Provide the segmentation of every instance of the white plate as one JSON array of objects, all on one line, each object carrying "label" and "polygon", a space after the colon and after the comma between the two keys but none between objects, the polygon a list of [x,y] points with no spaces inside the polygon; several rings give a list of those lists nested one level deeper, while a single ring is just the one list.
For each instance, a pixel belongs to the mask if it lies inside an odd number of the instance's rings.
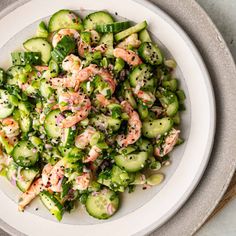
[{"label": "white plate", "polygon": [[[39,202],[35,202],[24,214],[17,212],[16,200],[18,193],[4,179],[0,179],[0,195],[1,207],[0,218],[19,231],[29,235],[49,235],[53,234],[62,235],[75,235],[79,234],[90,235],[94,234],[99,235],[126,235],[143,234],[162,224],[177,211],[189,196],[198,182],[206,166],[211,149],[214,135],[215,123],[215,117],[214,98],[208,74],[200,56],[191,41],[181,29],[164,13],[153,5],[141,0],[136,1],[128,0],[82,0],[78,1],[70,0],[53,0],[47,1],[35,0],[24,4],[13,11],[0,20],[0,31],[5,33],[0,36],[0,66],[7,66],[10,52],[18,48],[25,39],[33,35],[38,21],[49,16],[59,9],[66,8],[77,10],[83,15],[87,10],[97,10],[106,9],[112,13],[116,12],[121,16],[129,19],[135,22],[139,22],[145,19],[149,22],[149,30],[160,40],[163,50],[174,57],[178,64],[177,76],[181,78],[181,85],[187,92],[187,110],[183,116],[183,135],[186,140],[185,144],[177,149],[171,157],[173,164],[165,171],[166,179],[163,184],[159,187],[144,191],[138,190],[130,195],[126,194],[123,200],[121,208],[117,214],[110,221],[97,221],[87,217],[82,209],[70,215],[65,215],[62,223],[55,222]],[[35,206],[39,207],[39,211],[34,211]]]}]

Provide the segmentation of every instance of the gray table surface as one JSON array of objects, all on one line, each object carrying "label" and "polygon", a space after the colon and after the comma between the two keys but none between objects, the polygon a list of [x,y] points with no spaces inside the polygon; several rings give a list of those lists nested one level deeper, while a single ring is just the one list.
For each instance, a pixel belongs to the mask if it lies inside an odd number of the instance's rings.
[{"label": "gray table surface", "polygon": [[[228,46],[229,47],[234,58],[236,61],[236,26],[235,28],[236,20],[236,0],[196,0],[206,11],[212,19],[222,34]],[[230,236],[236,235],[236,227],[235,223],[236,215],[235,211],[236,207],[236,201],[231,202],[220,214],[216,216],[198,232],[197,236],[207,236],[213,235],[218,236],[223,235]],[[0,4],[1,10],[10,3],[14,2],[14,0],[0,0]],[[5,232],[0,229],[0,236],[9,236]],[[219,227],[219,225],[226,226],[224,227]],[[226,228],[226,230],[222,230],[222,228]]]}]

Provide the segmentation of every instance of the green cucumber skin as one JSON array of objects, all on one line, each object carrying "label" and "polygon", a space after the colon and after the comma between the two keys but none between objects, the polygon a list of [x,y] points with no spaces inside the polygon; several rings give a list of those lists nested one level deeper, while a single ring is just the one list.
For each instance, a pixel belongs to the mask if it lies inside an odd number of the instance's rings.
[{"label": "green cucumber skin", "polygon": [[41,65],[41,53],[39,52],[14,52],[12,53],[11,54],[12,60],[12,64],[15,65],[24,65],[28,64],[33,65]]},{"label": "green cucumber skin", "polygon": [[[49,32],[54,32],[64,28],[74,29],[76,30],[80,30],[83,28],[81,23],[81,19],[75,13],[70,10],[66,9],[63,9],[53,14],[49,21],[48,28]],[[74,23],[70,16],[71,14],[76,17],[76,21],[78,21]],[[68,21],[67,22],[65,21],[66,17]]]},{"label": "green cucumber skin", "polygon": [[51,57],[52,46],[51,45],[45,38],[39,37],[36,37],[29,39],[23,43],[24,48],[28,51],[39,52],[41,53],[41,55],[43,63],[47,64],[49,61]]},{"label": "green cucumber skin", "polygon": [[154,66],[154,65],[158,65],[162,64],[163,60],[163,56],[161,50],[153,43],[149,42],[145,42],[143,43],[142,43],[138,50],[138,52],[142,59],[147,63]]},{"label": "green cucumber skin", "polygon": [[[117,194],[113,191],[109,189],[106,188],[98,192],[89,194],[85,205],[86,209],[90,216],[91,216],[97,219],[102,220],[108,219],[117,212],[117,211],[119,207],[119,198]],[[111,204],[114,211],[112,214],[108,214],[107,209],[108,203],[109,204]],[[98,203],[101,202],[100,208],[95,204]],[[101,205],[105,202],[107,205]],[[99,197],[101,201],[99,201]]]},{"label": "green cucumber skin", "polygon": [[112,16],[108,13],[104,11],[99,11],[90,14],[86,16],[83,22],[84,28],[87,29],[91,30],[92,29],[96,29],[97,24],[98,25],[105,24],[109,24],[114,22],[114,20]]},{"label": "green cucumber skin", "polygon": [[96,26],[96,30],[101,33],[117,33],[126,29],[130,27],[130,22],[126,21],[128,22],[115,22],[110,24],[106,24],[98,25]]},{"label": "green cucumber skin", "polygon": [[151,121],[147,121],[143,122],[142,131],[143,136],[149,138],[156,138],[157,136],[162,135],[166,133],[173,127],[173,123],[174,123],[172,119],[167,117],[165,118],[159,119]]},{"label": "green cucumber skin", "polygon": [[139,32],[147,27],[147,22],[145,21],[143,22],[142,22],[138,24],[136,24],[136,25],[125,30],[116,34],[115,35],[115,40],[118,41],[122,40],[127,37],[134,33],[138,33]]}]

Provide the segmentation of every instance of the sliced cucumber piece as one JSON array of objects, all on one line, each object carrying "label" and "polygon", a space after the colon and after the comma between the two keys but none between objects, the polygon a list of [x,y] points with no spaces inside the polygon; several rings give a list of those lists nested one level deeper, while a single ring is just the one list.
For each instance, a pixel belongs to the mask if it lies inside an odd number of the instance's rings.
[{"label": "sliced cucumber piece", "polygon": [[0,112],[1,110],[0,115],[0,119],[6,118],[7,117],[11,115],[14,109],[14,107],[9,101],[10,94],[5,90],[0,89]]},{"label": "sliced cucumber piece", "polygon": [[28,51],[35,52],[40,52],[41,54],[43,63],[47,64],[49,61],[51,57],[52,46],[50,44],[45,38],[35,37],[37,38],[32,38],[23,43],[24,48]]},{"label": "sliced cucumber piece", "polygon": [[153,154],[153,147],[152,143],[148,140],[146,139],[142,139],[140,143],[138,145],[140,150],[143,151],[148,152],[149,154],[149,156]]},{"label": "sliced cucumber piece", "polygon": [[40,194],[40,198],[42,202],[50,212],[51,214],[55,216],[58,221],[60,221],[62,220],[63,212],[63,205],[51,194],[47,191],[42,191]]},{"label": "sliced cucumber piece", "polygon": [[96,29],[97,24],[98,25],[114,23],[112,22],[114,21],[112,17],[109,13],[103,11],[99,11],[97,12],[92,13],[88,15],[87,15],[83,22],[85,29]]},{"label": "sliced cucumber piece", "polygon": [[64,36],[53,50],[51,53],[52,58],[55,62],[60,63],[65,59],[65,57],[74,51],[76,46],[75,40],[69,36]]},{"label": "sliced cucumber piece", "polygon": [[108,34],[104,34],[101,38],[99,44],[105,44],[107,47],[107,51],[106,49],[105,55],[110,58],[113,57],[113,49],[114,51],[113,44],[114,38],[113,33],[106,33]]},{"label": "sliced cucumber piece", "polygon": [[29,141],[21,141],[17,143],[17,144],[14,148],[12,154],[14,160],[19,166],[26,167],[30,167],[34,165],[38,161],[39,155],[33,144]]},{"label": "sliced cucumber piece", "polygon": [[29,117],[30,116],[22,112],[20,112],[20,117],[19,121],[20,129],[21,129],[23,133],[27,133],[31,130],[32,122],[31,118]]},{"label": "sliced cucumber piece", "polygon": [[28,64],[33,65],[40,65],[41,63],[41,53],[39,52],[15,52],[11,53],[12,60],[12,64],[15,65],[24,65]]},{"label": "sliced cucumber piece", "polygon": [[127,187],[129,183],[133,181],[130,181],[130,177],[128,173],[124,170],[123,170],[119,167],[114,165],[112,168],[111,173],[111,180],[114,186],[116,187],[118,184],[118,186],[122,186]]},{"label": "sliced cucumber piece", "polygon": [[0,86],[2,86],[5,82],[7,77],[5,72],[1,67],[0,70]]},{"label": "sliced cucumber piece", "polygon": [[126,29],[130,27],[130,22],[128,21],[124,22],[116,22],[109,24],[105,24],[99,25],[101,24],[96,25],[96,30],[101,33],[117,33]]},{"label": "sliced cucumber piece", "polygon": [[111,217],[111,216],[115,214],[119,207],[119,198],[117,194],[113,191],[109,189],[106,188],[98,192],[91,193],[89,194],[85,205],[86,207],[87,212],[93,217],[97,218],[98,219],[107,219]]},{"label": "sliced cucumber piece", "polygon": [[8,138],[4,135],[1,134],[0,137],[0,142],[4,148],[7,154],[11,154],[12,151],[14,147],[10,142]]},{"label": "sliced cucumber piece", "polygon": [[46,99],[50,98],[53,93],[53,90],[50,86],[48,82],[44,79],[40,81],[40,86],[39,90],[42,96]]},{"label": "sliced cucumber piece", "polygon": [[160,135],[162,135],[169,131],[173,126],[173,120],[170,118],[165,117],[165,118],[155,120],[151,121],[147,121],[143,122],[142,131],[143,135],[148,138],[155,138]]},{"label": "sliced cucumber piece", "polygon": [[45,119],[44,123],[44,127],[46,132],[48,136],[52,138],[56,138],[61,137],[62,133],[62,130],[57,123],[57,119],[60,114],[60,112],[59,108],[48,113]]},{"label": "sliced cucumber piece", "polygon": [[38,26],[36,34],[37,37],[47,38],[49,34],[47,28],[46,24],[44,24],[46,23],[42,21]]},{"label": "sliced cucumber piece", "polygon": [[142,86],[141,87],[148,83],[153,74],[152,71],[151,67],[145,64],[140,64],[142,65],[137,66],[133,69],[129,75],[130,86],[135,87],[138,85],[139,82]]},{"label": "sliced cucumber piece", "polygon": [[121,32],[117,33],[115,36],[115,40],[118,41],[119,41],[125,38],[134,33],[135,33],[139,32],[147,27],[147,22],[145,21],[143,22],[142,22]]},{"label": "sliced cucumber piece", "polygon": [[81,22],[80,18],[73,12],[71,10],[63,9],[53,14],[49,21],[48,28],[50,33],[51,32],[57,31],[64,28],[67,29],[71,29],[80,30],[83,28]]},{"label": "sliced cucumber piece", "polygon": [[151,38],[147,30],[145,29],[143,29],[143,30],[139,32],[139,38],[141,41],[142,42],[152,42]]},{"label": "sliced cucumber piece", "polygon": [[125,99],[129,102],[131,106],[135,109],[137,108],[137,104],[135,99],[131,90],[125,90],[124,95]]},{"label": "sliced cucumber piece", "polygon": [[73,129],[71,126],[70,128],[66,128],[62,130],[62,146],[65,147],[70,147],[73,143],[74,145],[74,142],[76,134],[76,129]]},{"label": "sliced cucumber piece", "polygon": [[18,177],[16,182],[17,186],[22,192],[26,192],[28,190],[36,176],[39,174],[39,170],[35,168],[30,168],[32,169],[22,169],[19,174],[21,175],[16,177]]},{"label": "sliced cucumber piece", "polygon": [[162,54],[160,50],[157,46],[156,44],[149,42],[146,42],[142,43],[138,50],[139,55],[140,55],[145,62],[151,65],[158,65],[162,63],[163,62],[163,58]]},{"label": "sliced cucumber piece", "polygon": [[149,155],[148,152],[141,152],[136,154],[134,153],[127,155],[118,155],[114,157],[115,162],[120,168],[124,168],[127,172],[136,172],[144,168],[146,164],[146,160],[147,160]]}]

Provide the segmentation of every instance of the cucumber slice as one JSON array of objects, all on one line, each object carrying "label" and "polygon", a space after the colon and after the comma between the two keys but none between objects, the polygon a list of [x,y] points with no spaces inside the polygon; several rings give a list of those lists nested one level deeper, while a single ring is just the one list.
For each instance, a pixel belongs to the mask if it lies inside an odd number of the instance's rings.
[{"label": "cucumber slice", "polygon": [[139,55],[140,55],[145,62],[151,65],[158,65],[162,63],[163,61],[163,56],[160,50],[157,46],[156,44],[148,42],[143,42],[145,43],[142,43],[138,50]]},{"label": "cucumber slice", "polygon": [[124,168],[127,172],[136,172],[144,168],[149,155],[148,152],[139,152],[138,154],[134,154],[134,153],[127,155],[118,155],[114,157],[115,162],[120,168]]},{"label": "cucumber slice", "polygon": [[129,76],[130,85],[133,87],[136,87],[138,83],[144,84],[144,85],[149,82],[149,80],[152,76],[152,71],[151,67],[145,64],[141,64],[141,65],[135,67],[131,72]]},{"label": "cucumber slice", "polygon": [[97,218],[98,219],[107,219],[111,217],[111,216],[115,214],[119,207],[119,198],[117,194],[113,191],[109,189],[106,188],[98,192],[91,193],[89,194],[85,204],[87,212],[93,217]]},{"label": "cucumber slice", "polygon": [[36,34],[37,37],[47,38],[49,34],[47,28],[46,24],[44,24],[46,23],[42,21],[38,26]]},{"label": "cucumber slice", "polygon": [[49,32],[52,32],[57,31],[64,28],[71,29],[80,30],[83,28],[81,22],[80,18],[73,12],[71,10],[63,9],[53,14],[49,21],[49,25],[48,26]]},{"label": "cucumber slice", "polygon": [[40,65],[41,63],[41,53],[39,52],[15,52],[11,53],[12,60],[12,64],[15,65],[24,65],[28,64],[33,65]]},{"label": "cucumber slice", "polygon": [[60,221],[62,220],[63,210],[63,205],[51,194],[47,191],[43,191],[39,194],[42,202],[50,212],[51,214],[55,216],[58,221]]},{"label": "cucumber slice", "polygon": [[153,147],[152,143],[148,140],[146,139],[142,139],[141,143],[139,143],[139,146],[138,144],[140,150],[143,151],[150,153],[148,154],[150,155],[148,156],[153,155]]},{"label": "cucumber slice", "polygon": [[106,53],[105,51],[105,55],[109,58],[113,58],[114,57],[113,54],[113,49],[114,51],[113,44],[114,38],[113,33],[106,33],[108,34],[104,34],[101,38],[99,44],[106,44],[107,48]]},{"label": "cucumber slice", "polygon": [[138,112],[139,114],[141,119],[143,120],[147,118],[149,114],[148,107],[144,105],[139,103],[138,106],[137,110],[138,108]]},{"label": "cucumber slice", "polygon": [[156,120],[143,122],[142,131],[143,135],[148,138],[156,138],[157,136],[162,135],[168,132],[173,126],[173,120],[170,118],[164,117],[166,118],[158,119]]},{"label": "cucumber slice", "polygon": [[61,137],[62,133],[62,130],[57,123],[57,118],[60,114],[60,110],[58,109],[56,109],[47,114],[47,115],[44,122],[44,127],[46,132],[48,136],[52,138],[56,138]]},{"label": "cucumber slice", "polygon": [[111,180],[114,186],[124,186],[124,188],[128,186],[129,183],[133,181],[130,181],[130,177],[128,173],[124,170],[123,170],[119,167],[114,165],[112,168],[111,173]]},{"label": "cucumber slice", "polygon": [[9,139],[4,135],[0,135],[0,145],[1,143],[4,148],[7,154],[11,154],[12,151],[14,147],[9,141]]},{"label": "cucumber slice", "polygon": [[145,29],[139,32],[139,38],[141,41],[142,42],[152,42],[151,38],[147,30]]},{"label": "cucumber slice", "polygon": [[171,117],[175,115],[178,111],[179,107],[179,104],[177,96],[172,92],[168,91],[164,91],[159,98],[160,101],[162,105],[166,110],[166,114]]},{"label": "cucumber slice", "polygon": [[125,90],[124,96],[125,98],[130,104],[134,109],[137,109],[137,104],[135,99],[131,90]]},{"label": "cucumber slice", "polygon": [[7,166],[7,171],[6,176],[9,181],[13,184],[13,183],[15,184],[17,178],[17,174],[18,166],[13,162],[12,161],[8,167]]},{"label": "cucumber slice", "polygon": [[32,122],[31,118],[26,114],[22,112],[20,112],[20,117],[19,121],[20,129],[21,129],[23,133],[27,133],[31,130]]},{"label": "cucumber slice", "polygon": [[126,29],[130,27],[130,22],[126,21],[127,22],[116,22],[109,24],[96,25],[96,30],[101,33],[117,33]]},{"label": "cucumber slice", "polygon": [[113,23],[114,21],[112,17],[109,13],[103,11],[100,11],[92,13],[88,15],[87,15],[83,22],[85,29],[90,29],[88,30],[95,29],[97,25],[108,24]]},{"label": "cucumber slice", "polygon": [[28,190],[36,176],[39,174],[39,170],[35,168],[33,169],[22,169],[20,172],[20,176],[22,177],[16,176],[18,177],[16,182],[17,186],[22,192],[26,192]]},{"label": "cucumber slice", "polygon": [[54,61],[58,63],[61,63],[64,59],[64,58],[75,50],[76,46],[75,40],[69,36],[64,36],[57,45],[54,49],[51,54]]},{"label": "cucumber slice", "polygon": [[62,132],[62,146],[65,147],[70,147],[74,142],[76,134],[76,129],[74,129],[70,127],[70,128],[63,129]]},{"label": "cucumber slice", "polygon": [[1,110],[0,115],[0,119],[6,118],[7,117],[11,115],[14,109],[14,107],[9,101],[10,94],[5,90],[0,89],[0,112]]},{"label": "cucumber slice", "polygon": [[121,32],[117,33],[115,36],[115,40],[118,41],[119,41],[125,38],[134,33],[136,33],[146,28],[147,26],[147,22],[145,21],[143,22],[142,22]]},{"label": "cucumber slice", "polygon": [[36,151],[35,152],[34,145],[29,141],[21,141],[17,143],[17,144],[14,148],[12,154],[14,160],[19,166],[26,167],[30,167],[34,165],[38,161],[39,155],[36,149]]},{"label": "cucumber slice", "polygon": [[50,44],[45,38],[35,37],[37,38],[32,38],[23,43],[24,48],[28,51],[35,52],[40,52],[41,54],[43,63],[47,64],[49,61],[51,57],[52,46]]},{"label": "cucumber slice", "polygon": [[7,77],[5,72],[1,67],[0,70],[0,86],[2,86],[5,82]]},{"label": "cucumber slice", "polygon": [[50,98],[53,93],[53,90],[50,86],[48,82],[44,79],[40,81],[40,86],[39,90],[41,94],[41,96],[42,96],[46,99]]}]

